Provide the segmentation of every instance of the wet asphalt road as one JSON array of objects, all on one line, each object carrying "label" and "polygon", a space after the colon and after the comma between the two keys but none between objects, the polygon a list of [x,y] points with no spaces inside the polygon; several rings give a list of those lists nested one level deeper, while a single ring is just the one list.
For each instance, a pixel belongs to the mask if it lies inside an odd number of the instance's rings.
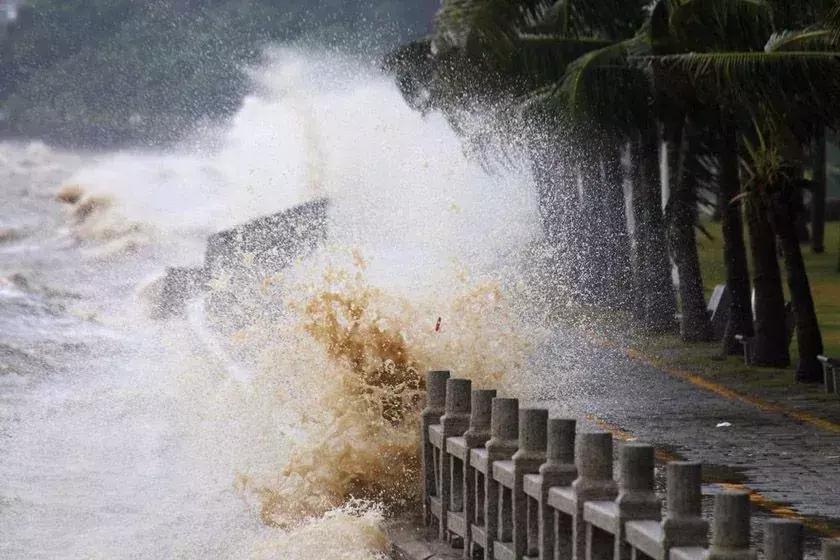
[{"label": "wet asphalt road", "polygon": [[[840,435],[739,401],[733,401],[669,375],[656,368],[631,359],[618,349],[606,348],[582,335],[557,332],[531,367],[532,372],[529,404],[548,408],[552,415],[591,419],[580,423],[581,429],[596,428],[593,418],[609,424],[684,459],[704,462],[707,481],[741,483],[758,492],[767,500],[789,505],[804,516],[826,520],[835,530],[840,529]],[[705,491],[715,492],[712,484]],[[757,511],[759,517],[768,513]]]}]

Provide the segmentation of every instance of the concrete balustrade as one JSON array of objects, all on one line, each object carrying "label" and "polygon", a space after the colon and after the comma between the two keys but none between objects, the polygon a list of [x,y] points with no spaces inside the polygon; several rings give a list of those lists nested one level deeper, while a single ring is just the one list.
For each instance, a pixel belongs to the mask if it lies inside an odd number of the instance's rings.
[{"label": "concrete balustrade", "polygon": [[426,405],[420,414],[421,432],[421,458],[424,519],[427,526],[432,522],[431,507],[431,499],[440,497],[437,475],[438,471],[436,467],[439,452],[439,448],[432,445],[430,437],[430,427],[439,424],[441,417],[445,411],[446,382],[450,377],[450,371],[429,371],[426,376]]},{"label": "concrete balustrade", "polygon": [[523,488],[528,500],[528,511],[536,514],[536,521],[529,515],[529,523],[533,532],[533,523],[536,522],[537,546],[538,550],[535,555],[533,549],[529,550],[529,558],[537,557],[541,560],[549,560],[553,559],[554,543],[553,510],[548,503],[548,490],[554,486],[569,487],[577,477],[577,468],[574,463],[574,450],[576,430],[576,419],[549,419],[548,424],[546,462],[540,466],[538,474],[525,474]]},{"label": "concrete balustrade", "polygon": [[575,461],[579,476],[570,487],[554,487],[549,490],[548,503],[554,510],[555,555],[559,558],[570,558],[574,560],[584,560],[586,551],[586,524],[584,520],[584,504],[588,501],[606,501],[615,499],[618,493],[617,486],[613,478],[613,453],[612,434],[604,432],[578,433],[575,446]]},{"label": "concrete balustrade", "polygon": [[659,521],[661,517],[661,502],[654,492],[654,447],[639,443],[624,443],[619,448],[619,463],[620,469],[618,497],[613,501],[590,501],[584,504],[584,521],[586,525],[586,559],[591,560],[628,560],[631,556],[631,548],[625,538],[625,523],[634,520],[648,520]]},{"label": "concrete balustrade", "polygon": [[822,544],[822,552],[823,560],[840,560],[840,539],[825,539]]},{"label": "concrete balustrade", "polygon": [[469,558],[471,547],[471,525],[476,522],[476,501],[475,472],[470,463],[470,450],[484,446],[490,438],[492,400],[496,397],[496,390],[472,390],[469,427],[462,437],[449,437],[446,446],[450,461],[450,477],[452,488],[449,510],[447,514],[447,529],[453,536],[462,538],[465,558]]},{"label": "concrete balustrade", "polygon": [[676,547],[694,547],[702,549],[708,545],[708,522],[701,517],[701,488],[702,472],[700,463],[684,462],[669,462],[666,466],[666,493],[667,515],[661,522],[649,520],[635,520],[626,522],[626,540],[631,549],[631,560],[639,560],[644,557],[656,560],[668,560],[670,549]]},{"label": "concrete balustrade", "polygon": [[764,534],[764,554],[765,560],[803,560],[804,554],[804,533],[802,524],[798,521],[786,519],[771,519],[766,522]]},{"label": "concrete balustrade", "polygon": [[538,473],[540,466],[546,462],[548,411],[543,409],[520,409],[519,414],[519,447],[510,460],[495,462],[493,466],[493,477],[500,487],[499,498],[499,529],[494,548],[494,557],[499,560],[509,560],[520,559],[531,551],[538,556],[538,524],[537,513],[531,505],[524,491],[524,475]]},{"label": "concrete balustrade", "polygon": [[670,550],[670,560],[756,560],[757,553],[749,548],[750,534],[750,510],[749,493],[742,491],[725,491],[715,496],[711,545],[707,550],[700,547],[675,547]]},{"label": "concrete balustrade", "polygon": [[519,403],[517,399],[496,397],[492,400],[491,411],[491,437],[484,449],[473,449],[470,453],[470,464],[474,471],[476,494],[476,522],[470,527],[472,555],[480,551],[485,560],[494,560],[494,547],[499,531],[499,512],[500,488],[493,476],[493,467],[496,461],[510,460],[518,449],[519,424],[518,419]]},{"label": "concrete balustrade", "polygon": [[447,529],[448,512],[454,500],[456,508],[460,509],[461,495],[461,479],[458,480],[459,484],[453,491],[453,485],[451,481],[451,463],[447,447],[447,442],[450,437],[461,436],[468,430],[470,421],[471,389],[471,381],[466,379],[448,378],[446,383],[444,415],[440,419],[440,424],[429,426],[429,438],[435,452],[435,460],[436,478],[438,482],[437,493],[430,501],[430,507],[432,518],[436,520],[440,538],[449,540],[450,534]]},{"label": "concrete balustrade", "polygon": [[[437,529],[440,538],[463,550],[464,558],[495,560],[757,560],[756,552],[750,549],[750,504],[748,492],[724,491],[715,496],[711,543],[708,538],[709,524],[701,516],[701,464],[690,462],[667,463],[666,515],[654,490],[654,447],[632,442],[618,445],[618,482],[613,478],[613,443],[611,433],[597,432],[577,434],[574,419],[549,419],[546,409],[520,408],[518,399],[497,397],[494,390],[472,390],[468,379],[453,379],[447,371],[428,372],[426,406],[421,413],[424,508],[427,522]],[[763,537],[766,560],[803,560],[803,527],[796,520],[768,520]],[[823,541],[823,560],[840,560],[840,540]]]}]

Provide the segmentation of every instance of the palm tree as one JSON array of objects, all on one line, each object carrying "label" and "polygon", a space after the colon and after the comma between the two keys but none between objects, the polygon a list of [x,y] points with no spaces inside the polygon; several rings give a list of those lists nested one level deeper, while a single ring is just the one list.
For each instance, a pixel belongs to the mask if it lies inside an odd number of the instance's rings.
[{"label": "palm tree", "polygon": [[816,124],[814,132],[813,155],[812,208],[811,216],[812,232],[812,248],[815,254],[822,254],[825,250],[824,241],[825,225],[826,197],[827,193],[826,128],[824,124]]},{"label": "palm tree", "polygon": [[[673,330],[676,304],[671,276],[671,266],[667,250],[665,222],[661,202],[661,189],[659,135],[653,104],[652,90],[645,74],[629,62],[631,53],[643,46],[643,41],[636,36],[587,53],[568,65],[562,80],[547,85],[528,96],[530,106],[561,109],[576,126],[603,131],[617,145],[624,145],[629,152],[631,167],[624,172],[631,185],[633,256],[633,316],[639,328],[647,332],[668,332]],[[622,197],[617,197],[615,204],[623,210]]]},{"label": "palm tree", "polygon": [[[626,1],[612,0],[595,8],[584,2],[453,0],[444,2],[436,20],[436,30],[426,52],[439,69],[430,71],[428,65],[412,65],[413,71],[398,78],[407,93],[445,111],[457,125],[458,115],[480,108],[494,113],[497,119],[508,120],[512,110],[547,85],[561,81],[568,64],[586,53],[610,45],[613,37],[629,35],[641,19],[641,1],[631,10]],[[528,143],[533,159],[545,236],[557,249],[554,267],[563,282],[584,303],[620,308],[628,306],[630,266],[630,244],[624,212],[623,182],[621,176],[621,142],[607,130],[577,135],[563,107],[554,106],[542,111],[533,107],[524,112],[533,132]],[[482,80],[494,86],[477,88],[445,69],[443,60],[467,61],[472,70],[469,75],[481,74]],[[416,95],[416,84],[431,81],[423,95]],[[411,49],[403,49],[399,57],[418,59]]]},{"label": "palm tree", "polygon": [[759,133],[757,147],[748,141],[744,143],[746,156],[742,159],[742,170],[745,177],[746,209],[750,234],[750,244],[753,268],[753,283],[755,291],[754,310],[754,325],[755,337],[752,350],[751,363],[758,366],[785,367],[790,364],[789,343],[787,337],[785,303],[778,257],[776,236],[771,226],[766,202],[760,194],[774,179],[776,161],[767,153],[767,147]]},{"label": "palm tree", "polygon": [[772,35],[762,51],[735,51],[679,54],[663,57],[657,62],[689,77],[696,90],[728,108],[734,114],[747,115],[758,124],[758,133],[765,139],[766,147],[760,151],[770,172],[759,194],[772,230],[780,239],[787,279],[795,313],[799,356],[795,378],[800,381],[819,381],[821,373],[816,357],[822,350],[822,343],[796,228],[803,185],[802,172],[802,146],[810,142],[814,123],[835,124],[840,95],[840,53],[834,50],[835,31],[828,29],[811,29]]},{"label": "palm tree", "polygon": [[[668,248],[679,273],[683,336],[687,341],[709,336],[695,241],[699,174],[712,172],[719,187],[728,286],[733,297],[723,347],[728,354],[739,351],[734,334],[752,335],[753,321],[749,300],[750,282],[743,231],[742,205],[748,217],[756,290],[757,359],[762,363],[783,363],[788,358],[781,334],[783,302],[775,241],[779,239],[796,316],[800,357],[797,379],[811,379],[821,342],[796,234],[805,165],[802,146],[819,144],[825,126],[835,127],[840,103],[840,74],[835,46],[840,44],[840,2],[821,0],[793,4],[782,0],[657,0],[643,26],[641,3],[612,0],[597,3],[537,0],[447,0],[439,13],[433,39],[404,48],[401,57],[414,60],[398,82],[419,108],[441,108],[457,128],[465,112],[486,111],[510,125],[511,107],[519,106],[542,134],[530,140],[547,239],[566,248],[561,263],[582,255],[585,266],[566,266],[562,272],[588,302],[611,303],[607,295],[619,292],[618,285],[602,282],[627,270],[627,225],[622,218],[625,202],[618,184],[631,182],[634,316],[647,331],[669,330],[675,305]],[[664,214],[661,205],[660,145],[665,142],[669,196]],[[826,12],[822,26],[812,25]]]}]

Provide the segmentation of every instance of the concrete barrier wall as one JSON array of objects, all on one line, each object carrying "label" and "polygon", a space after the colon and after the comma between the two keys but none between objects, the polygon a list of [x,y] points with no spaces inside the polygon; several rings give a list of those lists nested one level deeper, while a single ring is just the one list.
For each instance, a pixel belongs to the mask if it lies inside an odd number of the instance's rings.
[{"label": "concrete barrier wall", "polygon": [[[654,447],[638,442],[618,444],[618,480],[614,479],[613,435],[605,432],[577,432],[575,419],[550,418],[547,409],[520,408],[517,399],[498,397],[494,390],[473,389],[469,380],[452,378],[448,372],[436,371],[427,373],[427,405],[421,415],[424,518],[441,539],[462,550],[465,559],[498,560],[753,560],[757,555],[750,547],[750,505],[748,492],[725,491],[715,496],[712,526],[701,515],[701,464],[690,462],[669,462],[666,466],[665,508],[654,490]],[[764,555],[769,560],[801,560],[803,556],[803,527],[798,521],[771,518],[765,526]],[[826,540],[823,544],[823,560],[840,560],[840,540]]]}]

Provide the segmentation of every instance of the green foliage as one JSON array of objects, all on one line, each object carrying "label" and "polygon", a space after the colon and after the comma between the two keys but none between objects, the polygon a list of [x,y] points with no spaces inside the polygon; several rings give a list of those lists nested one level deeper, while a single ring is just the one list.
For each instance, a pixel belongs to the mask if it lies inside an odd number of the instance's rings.
[{"label": "green foliage", "polygon": [[[371,1],[362,4],[323,0],[316,2],[293,0],[281,3],[264,0],[158,0],[140,2],[136,0],[33,0],[0,44],[0,108],[6,115],[5,126],[12,132],[79,144],[109,144],[127,141],[166,142],[179,138],[187,129],[203,119],[220,118],[234,112],[248,86],[246,67],[259,61],[265,45],[273,41],[315,40],[325,43],[343,42],[359,48],[380,48],[426,28],[430,10],[421,3],[392,0]],[[363,35],[367,30],[380,31],[376,37]]]}]

